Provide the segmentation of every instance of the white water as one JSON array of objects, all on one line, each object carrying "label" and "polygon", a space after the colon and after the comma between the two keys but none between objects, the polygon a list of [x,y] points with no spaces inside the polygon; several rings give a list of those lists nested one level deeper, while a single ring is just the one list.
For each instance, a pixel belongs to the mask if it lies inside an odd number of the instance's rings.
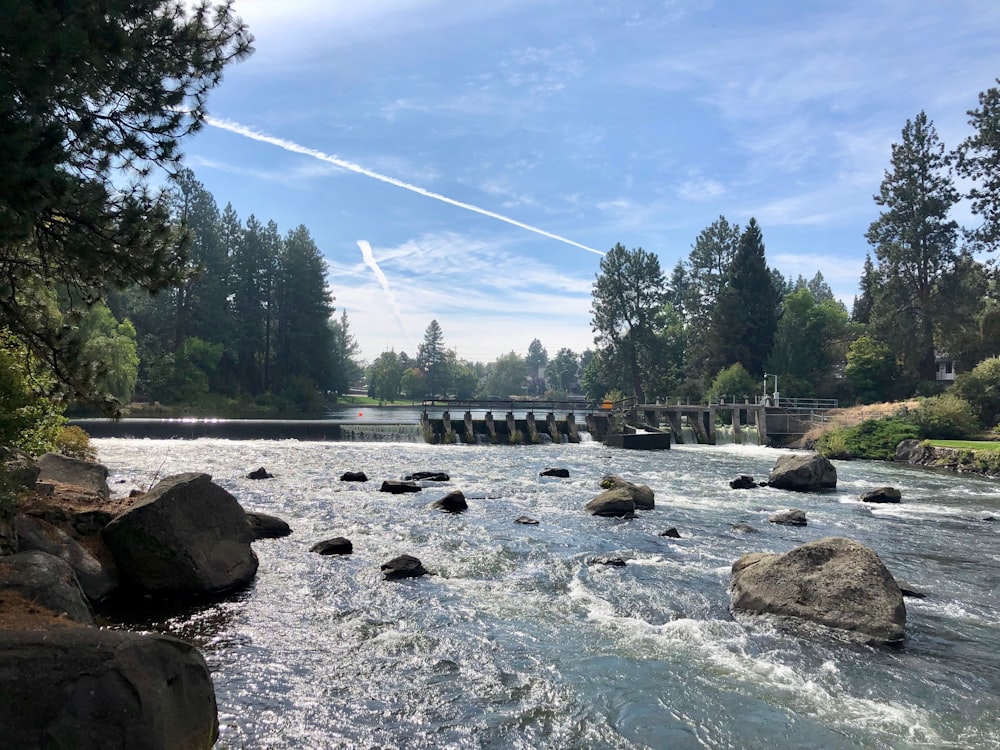
[{"label": "white water", "polygon": [[[165,441],[110,439],[95,441],[120,493],[179,471],[205,470],[249,508],[288,519],[293,536],[254,544],[262,564],[254,587],[226,601],[197,608],[169,621],[145,624],[195,639],[210,662],[219,700],[223,748],[397,747],[402,748],[1000,748],[1000,604],[1000,521],[1000,488],[992,482],[884,464],[838,462],[839,490],[831,495],[797,495],[774,490],[732,491],[727,481],[740,473],[764,478],[780,453],[748,446],[684,447],[653,453],[614,450],[597,443],[510,447],[384,443],[301,443],[293,441]],[[833,533],[872,545],[898,578],[928,592],[927,600],[908,599],[907,643],[899,650],[875,649],[781,632],[764,620],[732,620],[727,592],[730,564],[744,552],[782,550]],[[607,472],[653,487],[657,508],[631,521],[592,518],[581,511]],[[377,493],[379,482],[419,470],[446,471],[453,481],[405,497]],[[435,575],[404,582],[382,582],[379,564],[400,553],[416,554]],[[890,483],[904,492],[900,506],[868,507],[855,499],[862,490]],[[469,497],[470,511],[455,517],[427,510],[428,504],[456,487]],[[340,534],[353,540],[354,555],[328,559],[307,552],[314,542]],[[808,528],[770,526],[766,515],[790,505],[808,511]],[[360,486],[336,481],[343,471],[365,471],[372,481]],[[542,478],[538,472],[553,465],[570,469],[569,480]],[[242,478],[261,464],[277,476],[263,483]],[[598,554],[624,557],[624,569],[592,563]],[[732,523],[751,523],[760,533],[736,534]],[[657,536],[670,525],[681,530],[680,541]],[[513,524],[521,514],[538,519],[538,527]]]}]

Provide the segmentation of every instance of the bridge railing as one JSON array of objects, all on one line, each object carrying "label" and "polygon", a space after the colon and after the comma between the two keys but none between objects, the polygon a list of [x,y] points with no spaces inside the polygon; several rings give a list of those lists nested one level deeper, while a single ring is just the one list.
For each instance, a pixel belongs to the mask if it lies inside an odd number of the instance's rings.
[{"label": "bridge railing", "polygon": [[421,406],[425,409],[443,409],[456,412],[463,411],[499,411],[508,412],[517,411],[560,412],[596,412],[607,410],[604,405],[582,400],[531,400],[509,399],[466,400],[454,399],[428,399],[421,402]]}]

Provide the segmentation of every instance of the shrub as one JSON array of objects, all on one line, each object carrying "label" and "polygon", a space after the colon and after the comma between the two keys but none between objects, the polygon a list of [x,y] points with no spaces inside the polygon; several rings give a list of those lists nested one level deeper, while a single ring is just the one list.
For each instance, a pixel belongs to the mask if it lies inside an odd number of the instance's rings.
[{"label": "shrub", "polygon": [[923,439],[960,439],[976,435],[982,429],[971,406],[966,400],[950,393],[925,399],[908,416],[908,420],[917,426]]},{"label": "shrub", "polygon": [[1000,414],[1000,357],[994,357],[982,361],[970,372],[959,375],[957,379],[953,390],[954,394],[968,402],[982,424],[995,424]]},{"label": "shrub", "polygon": [[97,452],[90,442],[90,436],[81,428],[74,425],[62,427],[56,437],[56,450],[63,455],[88,461],[95,461],[97,457]]},{"label": "shrub", "polygon": [[879,460],[892,460],[895,456],[895,450],[898,443],[905,439],[913,439],[918,437],[918,429],[914,424],[898,419],[869,420],[855,426],[832,431],[823,435],[817,440],[816,449],[827,458],[853,458]]}]

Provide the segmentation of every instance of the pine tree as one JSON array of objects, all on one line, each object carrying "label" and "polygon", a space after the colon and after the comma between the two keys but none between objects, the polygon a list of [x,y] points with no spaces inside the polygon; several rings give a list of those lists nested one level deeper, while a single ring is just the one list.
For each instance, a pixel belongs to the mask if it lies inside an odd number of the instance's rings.
[{"label": "pine tree", "polygon": [[959,175],[972,183],[967,195],[970,200],[973,213],[982,218],[982,224],[971,233],[970,237],[979,249],[995,251],[1000,248],[1000,89],[993,87],[979,95],[979,108],[968,111],[969,123],[976,131],[962,143],[956,151],[956,170]]},{"label": "pine tree", "polygon": [[449,384],[443,332],[438,322],[435,318],[427,326],[422,343],[419,345],[416,357],[417,366],[424,372],[426,392],[432,398],[445,396]]}]

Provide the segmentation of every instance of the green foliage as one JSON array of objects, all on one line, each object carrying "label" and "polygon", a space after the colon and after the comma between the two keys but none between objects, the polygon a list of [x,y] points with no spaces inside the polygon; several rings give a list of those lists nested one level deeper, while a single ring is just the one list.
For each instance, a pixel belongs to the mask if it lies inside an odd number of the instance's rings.
[{"label": "green foliage", "polygon": [[890,400],[898,373],[898,367],[888,347],[867,335],[862,335],[851,344],[846,355],[847,362],[845,376],[853,386],[859,403],[871,403]]},{"label": "green foliage", "polygon": [[800,279],[800,286],[783,299],[781,318],[778,323],[773,350],[767,364],[767,371],[779,374],[783,386],[781,390],[797,397],[824,397],[831,388],[835,365],[842,362],[845,354],[848,325],[848,317],[845,307],[822,289],[822,276],[816,286],[823,298],[819,301],[806,282]]},{"label": "green foliage", "polygon": [[20,342],[4,332],[0,334],[0,445],[9,445],[36,456],[49,451],[55,446],[56,437],[64,422],[62,405],[47,396],[52,386],[52,376],[44,368],[39,368],[34,358]]},{"label": "green foliage", "polygon": [[82,342],[81,353],[85,360],[94,363],[98,373],[96,382],[101,389],[122,404],[128,404],[134,394],[139,365],[135,328],[128,319],[119,323],[105,304],[97,302],[86,314],[80,322],[78,334]]},{"label": "green foliage", "polygon": [[502,399],[522,395],[525,382],[525,365],[523,359],[513,351],[499,357],[492,365],[487,376],[485,387],[486,392],[489,396]]},{"label": "green foliage", "polygon": [[368,369],[368,382],[371,395],[381,403],[385,402],[394,403],[402,391],[402,383],[404,370],[402,361],[395,351],[390,350],[379,355]]},{"label": "green foliage", "polygon": [[444,346],[443,331],[436,319],[430,322],[426,328],[423,341],[419,346],[416,358],[418,367],[423,371],[425,378],[425,394],[433,398],[438,398],[446,396],[450,386],[447,362],[447,352]]},{"label": "green foliage", "polygon": [[95,461],[97,457],[97,449],[90,444],[90,436],[81,428],[75,425],[68,425],[61,428],[56,437],[55,444],[56,450],[63,455],[88,461]]},{"label": "green foliage", "polygon": [[970,124],[975,132],[959,145],[955,166],[957,173],[971,184],[967,196],[970,200],[973,214],[982,218],[982,224],[972,234],[971,238],[979,249],[996,250],[1000,244],[1000,89],[993,87],[979,94],[979,107],[968,112]]},{"label": "green foliage", "polygon": [[737,401],[742,401],[746,397],[750,397],[759,392],[761,386],[758,380],[751,377],[742,364],[736,363],[720,371],[713,380],[707,395],[712,402],[717,402],[724,397],[729,402],[735,397]]},{"label": "green foliage", "polygon": [[982,361],[970,372],[959,375],[953,388],[954,394],[968,402],[981,423],[985,425],[996,425],[1000,419],[1000,357],[992,357]]},{"label": "green foliage", "polygon": [[917,426],[921,437],[927,439],[962,439],[977,434],[982,428],[969,403],[953,393],[945,394],[924,399],[916,409],[910,411],[907,419]]},{"label": "green foliage", "polygon": [[904,439],[914,439],[919,437],[918,428],[911,423],[898,419],[868,420],[856,426],[828,432],[818,439],[815,447],[820,453],[828,458],[850,458],[880,460],[892,460],[895,456],[896,445]]}]

